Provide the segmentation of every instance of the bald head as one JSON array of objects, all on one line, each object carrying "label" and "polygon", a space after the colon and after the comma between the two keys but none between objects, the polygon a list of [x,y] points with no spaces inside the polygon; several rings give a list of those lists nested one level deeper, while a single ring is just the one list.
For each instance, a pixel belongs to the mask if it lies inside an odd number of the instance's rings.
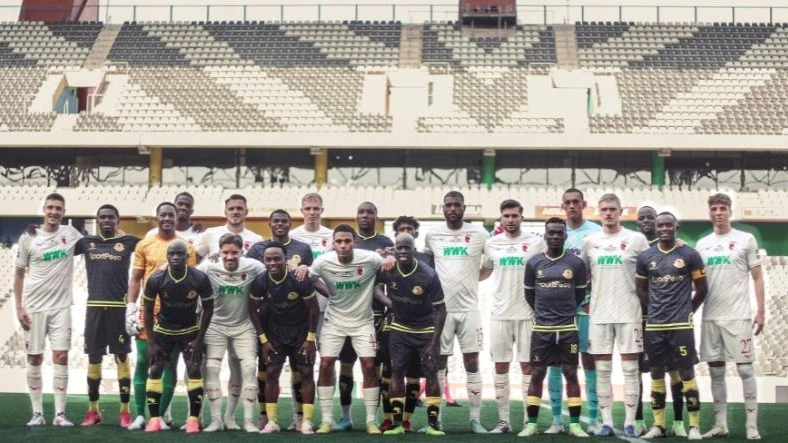
[{"label": "bald head", "polygon": [[402,272],[408,272],[416,266],[415,259],[415,242],[414,238],[411,234],[402,232],[395,237],[395,253],[398,266]]},{"label": "bald head", "polygon": [[415,239],[414,238],[411,234],[407,233],[401,233],[396,236],[395,243],[397,245],[403,244],[412,247],[414,246]]},{"label": "bald head", "polygon": [[169,243],[167,250],[167,259],[169,266],[175,270],[185,270],[188,251],[188,247],[184,241],[180,239],[176,239]]}]

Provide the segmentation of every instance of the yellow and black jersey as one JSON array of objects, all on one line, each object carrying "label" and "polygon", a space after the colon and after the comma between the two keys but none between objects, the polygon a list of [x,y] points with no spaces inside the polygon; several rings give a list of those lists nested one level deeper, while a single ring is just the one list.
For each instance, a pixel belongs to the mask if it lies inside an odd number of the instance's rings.
[{"label": "yellow and black jersey", "polygon": [[315,297],[315,293],[312,282],[308,279],[301,281],[297,280],[288,270],[280,280],[275,280],[267,270],[257,276],[252,283],[250,297],[257,300],[261,300],[261,313],[267,310],[267,315],[261,315],[261,320],[268,319],[269,324],[262,324],[266,332],[272,331],[278,326],[290,327],[295,326],[303,326],[308,327],[309,315],[305,300]]},{"label": "yellow and black jersey", "polygon": [[124,235],[119,237],[105,238],[99,235],[89,235],[81,238],[76,244],[75,254],[83,254],[86,268],[88,289],[88,295],[87,306],[100,307],[114,307],[125,308],[129,277],[129,269],[135,248],[140,239],[130,235]]},{"label": "yellow and black jersey", "polygon": [[180,278],[174,278],[168,268],[153,273],[146,283],[143,299],[147,302],[151,302],[158,298],[160,302],[160,309],[155,319],[153,332],[169,335],[178,335],[187,334],[199,331],[198,316],[197,312],[198,300],[210,300],[214,298],[212,286],[208,276],[197,269],[189,266],[185,275]]},{"label": "yellow and black jersey", "polygon": [[534,314],[535,324],[533,330],[543,332],[577,331],[575,317],[578,309],[577,290],[587,288],[586,267],[582,260],[573,254],[565,252],[559,257],[554,259],[542,253],[538,254],[530,259],[526,265],[524,283],[525,288],[535,290]]},{"label": "yellow and black jersey", "polygon": [[423,262],[415,261],[416,265],[414,269],[408,273],[401,272],[399,266],[389,272],[379,272],[377,277],[378,281],[386,286],[387,296],[392,302],[392,320],[386,327],[387,330],[411,333],[434,333],[435,306],[444,303],[444,295],[438,275],[433,269]]}]

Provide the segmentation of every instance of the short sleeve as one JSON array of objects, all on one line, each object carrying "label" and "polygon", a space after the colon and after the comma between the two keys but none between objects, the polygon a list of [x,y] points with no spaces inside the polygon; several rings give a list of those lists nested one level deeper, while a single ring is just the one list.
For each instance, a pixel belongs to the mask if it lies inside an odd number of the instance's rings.
[{"label": "short sleeve", "polygon": [[214,298],[213,289],[208,276],[204,272],[201,276],[200,282],[198,290],[201,300],[210,300]]},{"label": "short sleeve", "polygon": [[311,246],[307,245],[309,244],[303,244],[305,245],[303,255],[301,258],[302,260],[302,264],[305,264],[306,266],[310,266],[313,264],[314,260]]},{"label": "short sleeve", "polygon": [[195,268],[204,273],[206,273],[207,272],[210,265],[210,261],[208,260],[202,260]]},{"label": "short sleeve", "polygon": [[645,255],[646,254],[642,253],[638,255],[636,263],[636,270],[635,277],[642,279],[648,279],[648,271],[646,263]]},{"label": "short sleeve", "polygon": [[574,283],[576,288],[586,288],[588,284],[587,273],[586,268],[584,264],[581,260],[576,260],[575,263],[573,275],[574,275]]},{"label": "short sleeve", "polygon": [[250,248],[245,255],[248,258],[253,259],[261,263],[262,263],[263,259],[262,252],[262,246],[261,242],[256,242],[258,243],[253,244]]},{"label": "short sleeve", "polygon": [[690,268],[693,281],[706,276],[706,270],[705,265],[702,258],[696,249],[688,248],[690,251]]},{"label": "short sleeve", "polygon": [[264,271],[255,278],[251,285],[249,297],[253,299],[258,300],[262,299],[266,291],[267,291],[266,284],[267,275]]},{"label": "short sleeve", "polygon": [[754,236],[750,235],[747,247],[747,265],[749,269],[754,268],[762,265],[762,261],[761,257],[758,252],[758,245],[757,241]]},{"label": "short sleeve", "polygon": [[489,245],[490,241],[486,241],[483,250],[482,268],[492,269],[494,268],[494,264],[492,258],[491,258],[489,253],[490,249]]},{"label": "short sleeve", "polygon": [[143,294],[143,299],[150,301],[154,301],[158,293],[158,283],[159,279],[158,276],[161,275],[161,271],[159,271],[153,275],[146,282]]},{"label": "short sleeve", "polygon": [[15,263],[17,267],[23,268],[27,268],[29,265],[29,251],[30,243],[32,238],[26,233],[20,237],[20,239],[18,243],[17,254]]},{"label": "short sleeve", "polygon": [[524,278],[524,287],[527,289],[535,289],[535,261],[536,257],[534,257],[526,263]]},{"label": "short sleeve", "polygon": [[580,257],[583,261],[585,263],[586,267],[590,269],[590,259],[589,257],[590,253],[589,248],[590,250],[590,242],[586,236],[582,241],[582,244],[581,248]]},{"label": "short sleeve", "polygon": [[210,251],[210,235],[208,235],[205,232],[201,237],[198,245],[196,249],[196,254],[202,257],[207,256]]},{"label": "short sleeve", "polygon": [[187,243],[187,251],[188,255],[187,260],[187,264],[190,266],[196,266],[197,262],[197,255],[195,251],[195,248],[189,243]]},{"label": "short sleeve", "polygon": [[440,281],[440,280],[437,274],[434,274],[430,283],[430,299],[433,305],[436,305],[444,303],[444,295]]},{"label": "short sleeve", "polygon": [[74,254],[75,256],[84,254],[87,248],[84,246],[88,243],[85,237],[78,239],[75,245]]},{"label": "short sleeve", "polygon": [[133,269],[140,269],[144,270],[146,267],[146,260],[145,247],[148,242],[142,241],[135,246],[133,265]]},{"label": "short sleeve", "polygon": [[297,283],[300,293],[304,299],[309,299],[314,297],[315,293],[314,286],[311,280],[307,279],[303,281],[298,281]]},{"label": "short sleeve", "polygon": [[423,248],[422,252],[431,256],[435,255],[431,247],[431,241],[432,237],[431,232],[427,232],[425,236],[424,248]]},{"label": "short sleeve", "polygon": [[325,265],[325,260],[322,254],[318,259],[314,261],[312,265],[309,268],[310,280],[314,281],[321,277],[322,277],[322,273]]}]

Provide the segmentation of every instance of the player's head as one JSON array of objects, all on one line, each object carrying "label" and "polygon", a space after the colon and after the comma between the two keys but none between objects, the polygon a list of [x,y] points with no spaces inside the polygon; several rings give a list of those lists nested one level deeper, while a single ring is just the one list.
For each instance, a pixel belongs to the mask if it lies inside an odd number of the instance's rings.
[{"label": "player's head", "polygon": [[606,193],[599,199],[598,208],[599,213],[603,226],[609,228],[620,226],[620,217],[623,211],[619,197],[615,194],[611,193]]},{"label": "player's head", "polygon": [[119,213],[116,207],[110,204],[104,204],[98,208],[96,217],[102,236],[106,237],[114,235],[119,221]]},{"label": "player's head", "polygon": [[220,237],[219,241],[220,255],[224,268],[229,271],[234,271],[238,268],[241,256],[243,255],[243,239],[239,234],[227,233]]},{"label": "player's head", "polygon": [[224,211],[228,226],[240,226],[244,224],[245,219],[248,214],[247,201],[243,195],[237,194],[231,194],[225,201],[225,207]]},{"label": "player's head", "polygon": [[660,242],[671,242],[675,240],[678,227],[678,223],[675,215],[670,212],[662,211],[656,217],[656,232]]},{"label": "player's head", "polygon": [[194,197],[190,193],[186,192],[182,192],[177,194],[174,200],[177,212],[177,217],[179,222],[189,222],[190,218],[194,211]]},{"label": "player's head", "polygon": [[396,236],[395,243],[395,251],[397,262],[400,264],[405,264],[409,265],[413,262],[415,254],[415,239],[410,233],[401,233]]},{"label": "player's head", "polygon": [[657,214],[656,210],[652,206],[645,205],[638,209],[636,222],[640,232],[650,239],[655,235],[655,225]]},{"label": "player's head", "polygon": [[340,261],[345,262],[352,260],[356,234],[355,230],[349,224],[340,224],[334,228],[333,235],[333,246]]},{"label": "player's head", "polygon": [[274,237],[279,238],[284,238],[288,236],[291,225],[291,218],[289,213],[282,209],[276,209],[270,214],[268,223]]},{"label": "player's head", "polygon": [[377,221],[377,208],[372,202],[363,202],[357,207],[356,221],[359,231],[367,232],[374,231]]},{"label": "player's head", "polygon": [[263,253],[263,262],[269,272],[274,275],[283,275],[287,267],[286,258],[287,253],[285,245],[280,242],[274,241],[270,241],[267,245]]},{"label": "player's head", "polygon": [[548,247],[552,252],[563,251],[564,243],[566,239],[566,220],[556,217],[552,217],[545,222],[545,241]]},{"label": "player's head", "polygon": [[319,193],[307,193],[302,197],[300,210],[303,217],[305,225],[316,228],[320,223],[323,211],[323,199]]},{"label": "player's head", "polygon": [[174,203],[170,202],[163,202],[156,206],[156,218],[158,227],[160,231],[170,232],[170,231],[174,232],[177,209]]},{"label": "player's head", "polygon": [[455,224],[462,223],[466,206],[465,206],[463,194],[458,191],[450,191],[443,197],[443,209],[444,217],[447,222]]},{"label": "player's head", "polygon": [[180,239],[176,239],[169,243],[167,250],[167,262],[170,267],[176,270],[181,270],[185,268],[186,264],[188,249],[186,243]]},{"label": "player's head", "polygon": [[44,223],[51,226],[56,226],[60,224],[65,213],[65,199],[60,193],[51,193],[45,197],[43,207]]},{"label": "player's head", "polygon": [[501,226],[504,230],[506,232],[511,235],[515,235],[519,234],[521,224],[523,220],[523,207],[518,201],[511,199],[506,199],[500,205],[500,220]]},{"label": "player's head", "polygon": [[411,216],[399,216],[393,223],[394,232],[397,234],[403,233],[403,232],[411,234],[414,238],[418,238],[418,231],[420,224],[416,218]]},{"label": "player's head", "polygon": [[587,207],[587,203],[584,198],[583,192],[576,188],[567,188],[562,195],[562,199],[561,206],[567,220],[574,225],[579,225],[583,220],[583,210]]},{"label": "player's head", "polygon": [[709,215],[712,222],[716,228],[721,228],[726,229],[730,227],[730,219],[732,215],[732,199],[727,194],[721,193],[716,193],[708,198]]}]

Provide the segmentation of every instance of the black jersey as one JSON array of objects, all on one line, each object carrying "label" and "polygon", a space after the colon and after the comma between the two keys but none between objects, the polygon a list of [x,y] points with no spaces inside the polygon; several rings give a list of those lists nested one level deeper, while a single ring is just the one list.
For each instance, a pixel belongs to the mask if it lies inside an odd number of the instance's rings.
[{"label": "black jersey", "polygon": [[140,239],[130,235],[105,239],[99,235],[91,235],[80,238],[76,245],[75,254],[84,254],[84,258],[87,276],[88,292],[87,306],[102,307],[125,307],[129,278],[129,268],[135,248]]},{"label": "black jersey", "polygon": [[[311,266],[313,262],[313,256],[311,247],[308,244],[291,238],[288,242],[284,245],[287,251],[286,256],[289,268],[294,268],[302,264]],[[264,252],[267,247],[273,240],[265,240],[256,243],[250,247],[246,254],[246,257],[252,258],[264,263]]]},{"label": "black jersey", "polygon": [[534,331],[551,332],[577,330],[575,321],[578,305],[576,297],[577,289],[584,289],[587,285],[587,277],[585,264],[580,258],[573,254],[564,252],[560,257],[553,259],[548,257],[543,253],[535,255],[527,262],[525,270],[524,285],[526,289],[531,289],[535,290],[534,314],[535,322]]},{"label": "black jersey", "polygon": [[376,234],[373,236],[367,238],[357,235],[355,241],[355,246],[356,248],[375,252],[382,256],[388,255],[387,254],[386,248],[393,248],[394,245],[391,239],[386,236],[380,234]]},{"label": "black jersey", "polygon": [[424,263],[417,260],[415,269],[409,273],[404,274],[399,270],[399,266],[389,272],[379,272],[377,278],[379,283],[383,283],[386,287],[387,293],[392,302],[393,317],[391,323],[387,326],[389,330],[411,333],[434,333],[434,321],[435,317],[434,306],[444,303],[444,295],[438,275],[433,269]]},{"label": "black jersey", "polygon": [[685,245],[673,248],[663,252],[657,244],[642,252],[638,258],[635,277],[648,280],[649,293],[647,310],[648,316],[646,330],[692,329],[692,281],[705,276],[705,267],[701,256],[695,249]]},{"label": "black jersey", "polygon": [[155,272],[147,281],[143,297],[147,301],[153,301],[158,297],[160,301],[160,309],[155,319],[154,332],[169,335],[178,335],[187,334],[199,331],[198,316],[197,312],[198,298],[204,301],[214,299],[213,290],[209,278],[206,274],[193,267],[189,266],[185,276],[180,279],[172,278],[169,268]]},{"label": "black jersey", "polygon": [[308,323],[308,311],[304,301],[314,297],[315,293],[312,282],[308,279],[299,282],[288,270],[282,279],[276,282],[267,270],[256,277],[252,284],[250,297],[257,300],[262,300],[263,308],[268,311],[268,325],[263,325],[267,332],[278,326],[302,326]]}]

